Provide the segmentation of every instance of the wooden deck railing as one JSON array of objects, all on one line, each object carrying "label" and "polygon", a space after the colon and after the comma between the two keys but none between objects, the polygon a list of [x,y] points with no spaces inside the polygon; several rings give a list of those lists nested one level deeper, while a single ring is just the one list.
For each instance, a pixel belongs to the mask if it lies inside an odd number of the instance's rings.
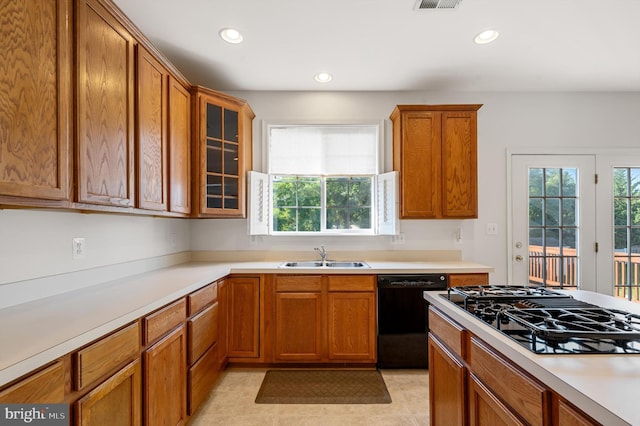
[{"label": "wooden deck railing", "polygon": [[560,249],[556,247],[546,247],[546,256],[542,246],[529,246],[529,279],[530,283],[544,285],[551,287],[577,287],[577,263],[576,250],[564,248],[560,257]]},{"label": "wooden deck railing", "polygon": [[[561,258],[559,248],[553,247],[546,247],[546,257],[542,246],[529,246],[529,283],[551,287],[577,287],[577,258],[575,249],[563,248]],[[627,253],[617,252],[614,255],[614,296],[640,302],[640,257],[629,259]],[[546,276],[545,273],[545,259],[546,261]]]}]

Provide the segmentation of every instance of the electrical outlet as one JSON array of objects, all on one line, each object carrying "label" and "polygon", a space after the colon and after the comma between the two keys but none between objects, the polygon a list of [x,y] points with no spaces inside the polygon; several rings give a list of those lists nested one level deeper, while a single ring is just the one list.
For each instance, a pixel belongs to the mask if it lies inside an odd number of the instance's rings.
[{"label": "electrical outlet", "polygon": [[73,238],[72,243],[72,259],[76,260],[77,259],[82,259],[86,258],[86,245],[85,238]]},{"label": "electrical outlet", "polygon": [[169,240],[170,248],[172,249],[176,249],[177,247],[177,235],[174,233],[170,233],[169,236]]},{"label": "electrical outlet", "polygon": [[498,227],[497,223],[487,223],[486,228],[486,234],[489,235],[497,235],[498,231]]},{"label": "electrical outlet", "polygon": [[405,243],[405,238],[404,233],[399,233],[399,234],[391,236],[391,243],[393,244],[400,245]]}]

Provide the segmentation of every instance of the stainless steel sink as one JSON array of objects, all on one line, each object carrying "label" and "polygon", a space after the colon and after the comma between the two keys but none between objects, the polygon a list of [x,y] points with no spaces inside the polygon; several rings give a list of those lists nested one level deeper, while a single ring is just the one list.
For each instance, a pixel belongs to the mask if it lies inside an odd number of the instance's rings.
[{"label": "stainless steel sink", "polygon": [[289,262],[284,262],[284,263],[280,265],[280,267],[285,268],[315,268],[324,266],[323,262],[313,261],[291,261]]},{"label": "stainless steel sink", "polygon": [[326,264],[327,267],[344,268],[369,268],[369,265],[362,261],[327,261]]},{"label": "stainless steel sink", "polygon": [[319,261],[288,261],[281,264],[279,268],[371,268],[366,262],[362,261],[327,261],[323,262]]}]

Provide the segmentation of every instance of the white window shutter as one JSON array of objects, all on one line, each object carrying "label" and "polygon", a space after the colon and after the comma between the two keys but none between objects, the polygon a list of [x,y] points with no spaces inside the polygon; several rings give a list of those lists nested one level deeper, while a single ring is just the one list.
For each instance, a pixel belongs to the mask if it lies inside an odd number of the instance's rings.
[{"label": "white window shutter", "polygon": [[399,229],[398,222],[398,201],[397,199],[398,171],[385,173],[377,176],[377,203],[378,209],[377,213],[378,221],[378,235],[396,235]]},{"label": "white window shutter", "polygon": [[249,195],[249,235],[268,235],[270,227],[269,224],[270,213],[269,192],[269,175],[254,171],[248,171]]}]

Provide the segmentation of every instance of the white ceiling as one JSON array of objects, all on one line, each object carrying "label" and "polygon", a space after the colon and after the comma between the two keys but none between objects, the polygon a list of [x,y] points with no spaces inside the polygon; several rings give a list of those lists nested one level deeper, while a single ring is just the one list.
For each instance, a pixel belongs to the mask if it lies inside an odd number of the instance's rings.
[{"label": "white ceiling", "polygon": [[[184,73],[191,83],[229,91],[292,90],[406,91],[410,90],[485,91],[640,91],[640,0],[463,0],[455,10],[416,10],[416,0],[114,0],[148,38]],[[244,42],[236,46],[219,39],[218,31],[224,27],[234,27],[244,34]],[[477,33],[489,27],[499,30],[501,35],[493,44],[476,46],[472,40]],[[313,76],[320,71],[332,72],[334,81],[323,85],[314,81]]]}]

